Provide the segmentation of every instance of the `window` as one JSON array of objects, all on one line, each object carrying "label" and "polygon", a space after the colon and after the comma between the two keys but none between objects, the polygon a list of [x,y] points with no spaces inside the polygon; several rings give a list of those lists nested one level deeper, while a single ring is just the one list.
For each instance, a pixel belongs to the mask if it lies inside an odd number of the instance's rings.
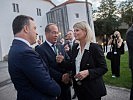
[{"label": "window", "polygon": [[77,13],[75,14],[76,18],[79,18],[79,14]]},{"label": "window", "polygon": [[19,5],[15,3],[11,4],[13,5],[13,12],[15,12],[19,13]]},{"label": "window", "polygon": [[41,9],[37,8],[37,16],[41,16]]}]

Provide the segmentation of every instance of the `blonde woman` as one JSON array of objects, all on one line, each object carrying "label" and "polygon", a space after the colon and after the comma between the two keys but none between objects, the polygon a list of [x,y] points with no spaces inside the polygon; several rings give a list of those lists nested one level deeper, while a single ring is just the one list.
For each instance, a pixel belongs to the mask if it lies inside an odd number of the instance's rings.
[{"label": "blonde woman", "polygon": [[110,40],[109,40],[108,44],[111,45],[112,49],[112,55],[111,64],[112,76],[113,78],[118,77],[120,77],[120,57],[122,53],[123,55],[124,51],[124,46],[123,39],[122,39],[119,31],[115,31],[113,35],[112,35]]},{"label": "blonde woman", "polygon": [[75,39],[79,41],[79,44],[75,45],[73,48],[72,59],[72,63],[74,67],[73,70],[73,76],[74,74],[73,81],[73,85],[78,98],[78,100],[101,100],[101,97],[105,95],[106,95],[106,90],[102,77],[107,71],[107,67],[103,51],[101,47],[98,44],[94,43],[93,42],[93,33],[91,30],[90,26],[84,21],[76,23],[73,27],[74,29],[74,33]]}]

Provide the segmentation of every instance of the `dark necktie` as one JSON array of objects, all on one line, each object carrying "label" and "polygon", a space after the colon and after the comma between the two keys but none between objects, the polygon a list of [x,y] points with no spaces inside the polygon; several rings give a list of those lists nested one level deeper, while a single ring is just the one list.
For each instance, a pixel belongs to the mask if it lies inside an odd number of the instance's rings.
[{"label": "dark necktie", "polygon": [[57,54],[56,48],[54,44],[52,46],[54,50],[55,54]]},{"label": "dark necktie", "polygon": [[72,51],[72,45],[73,45],[72,41],[69,42],[70,48]]}]

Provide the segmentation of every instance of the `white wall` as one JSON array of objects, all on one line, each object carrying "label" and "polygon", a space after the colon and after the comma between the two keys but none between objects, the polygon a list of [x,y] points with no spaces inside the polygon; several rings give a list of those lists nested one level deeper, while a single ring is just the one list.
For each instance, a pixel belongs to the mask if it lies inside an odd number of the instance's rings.
[{"label": "white wall", "polygon": [[[14,18],[18,15],[24,14],[22,15],[28,15],[34,18],[36,22],[37,26],[37,30],[39,35],[43,34],[45,38],[44,32],[44,28],[47,24],[46,12],[50,11],[50,9],[54,7],[50,2],[43,0],[1,0],[0,7],[1,7],[0,12],[0,33],[1,45],[2,51],[1,49],[2,54],[2,58],[6,55],[7,55],[13,39],[12,26],[12,22]],[[12,3],[20,4],[19,5],[19,13],[15,12],[13,12],[13,8]],[[42,16],[37,16],[37,12],[36,8],[42,9],[41,10],[41,12]]]},{"label": "white wall", "polygon": [[11,0],[2,0],[0,4],[1,9],[0,10],[0,17],[1,15],[0,20],[0,33],[1,41],[1,45],[2,51],[1,49],[2,54],[2,58],[8,53],[9,47],[10,47],[13,36],[11,26],[12,20],[16,15],[16,14],[11,12],[13,12],[12,5],[12,4]]},{"label": "white wall", "polygon": [[[73,29],[73,25],[77,22],[82,21],[86,21],[87,20],[86,15],[86,8],[84,7],[86,7],[85,3],[71,3],[73,4],[68,4],[67,7],[68,18],[69,26],[70,29]],[[79,18],[76,18],[75,14],[78,13],[79,14]]]},{"label": "white wall", "polygon": [[[71,3],[73,4],[68,4],[67,7],[68,18],[69,26],[70,29],[73,29],[73,25],[77,22],[82,21],[88,21],[87,17],[86,8],[86,3]],[[89,16],[90,22],[92,29],[92,30],[94,34],[93,33],[94,39],[95,42],[95,37],[94,26],[92,16],[92,6],[90,5],[88,6],[89,10]],[[78,13],[79,14],[79,18],[76,18],[75,14]]]}]

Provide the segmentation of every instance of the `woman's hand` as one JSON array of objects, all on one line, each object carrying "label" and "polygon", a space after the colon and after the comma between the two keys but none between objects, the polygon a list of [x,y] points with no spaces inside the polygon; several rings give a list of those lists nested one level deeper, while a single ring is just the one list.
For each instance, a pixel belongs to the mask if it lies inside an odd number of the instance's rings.
[{"label": "woman's hand", "polygon": [[123,40],[122,38],[119,38],[117,41],[118,48],[120,48],[122,44]]},{"label": "woman's hand", "polygon": [[82,70],[84,71],[80,71],[79,73],[74,76],[75,79],[82,80],[88,76],[89,75],[89,71],[87,70]]},{"label": "woman's hand", "polygon": [[70,49],[67,43],[64,47],[64,48],[67,53]]}]

